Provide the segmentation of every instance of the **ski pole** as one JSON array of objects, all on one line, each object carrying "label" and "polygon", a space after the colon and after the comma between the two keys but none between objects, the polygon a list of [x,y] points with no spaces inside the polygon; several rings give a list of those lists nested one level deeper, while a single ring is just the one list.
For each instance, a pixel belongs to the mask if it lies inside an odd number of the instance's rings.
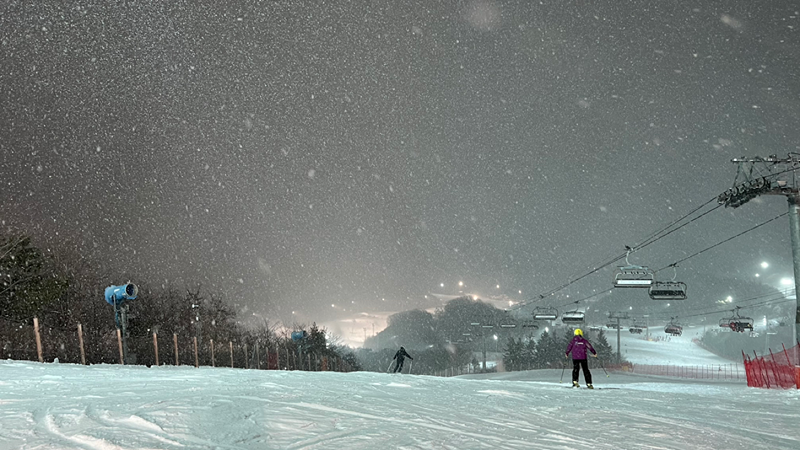
[{"label": "ski pole", "polygon": [[413,361],[412,359],[410,364],[408,373],[411,374],[413,367]]},{"label": "ski pole", "polygon": [[390,363],[388,367],[387,368],[387,372],[386,370],[387,374],[391,368],[393,361],[390,361]]},{"label": "ski pole", "polygon": [[564,362],[562,362],[562,370],[561,377],[559,382],[561,383],[563,380],[563,376],[565,371],[566,365],[566,363]]},{"label": "ski pole", "polygon": [[608,378],[609,376],[607,372],[606,369],[605,369],[601,359],[598,358],[598,360],[600,363],[602,369],[606,375]]}]

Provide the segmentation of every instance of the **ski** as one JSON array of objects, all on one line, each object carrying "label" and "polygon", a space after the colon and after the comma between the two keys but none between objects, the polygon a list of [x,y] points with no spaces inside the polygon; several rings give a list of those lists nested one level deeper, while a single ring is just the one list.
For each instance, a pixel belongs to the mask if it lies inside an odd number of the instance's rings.
[{"label": "ski", "polygon": [[592,389],[590,389],[584,386],[577,387],[571,386],[562,386],[562,387],[570,389],[575,389],[592,390],[615,389],[619,389],[621,388],[611,387],[595,387]]}]

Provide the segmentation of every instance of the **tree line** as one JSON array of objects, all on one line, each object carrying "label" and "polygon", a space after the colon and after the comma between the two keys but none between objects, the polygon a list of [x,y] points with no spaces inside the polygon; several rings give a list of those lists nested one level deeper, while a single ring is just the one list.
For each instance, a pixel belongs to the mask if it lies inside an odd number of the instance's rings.
[{"label": "tree line", "polygon": [[[503,359],[505,370],[510,371],[559,368],[570,361],[565,356],[565,352],[574,335],[574,328],[562,327],[560,333],[558,328],[554,329],[552,333],[546,330],[539,337],[538,343],[534,338],[509,338],[504,350]],[[598,359],[589,358],[589,363],[593,364],[597,361],[605,366],[616,362],[616,356],[607,340],[604,330],[600,329],[599,331],[583,330],[584,334],[598,354]]]},{"label": "tree line", "polygon": [[[0,357],[18,359],[36,359],[32,330],[32,319],[37,316],[43,333],[45,359],[51,361],[80,362],[78,340],[75,325],[80,323],[83,329],[87,363],[117,363],[119,359],[113,308],[104,301],[103,290],[115,276],[102,276],[78,258],[59,257],[56,253],[44,251],[33,244],[31,238],[23,234],[1,233],[0,241]],[[226,352],[228,343],[237,347],[229,356],[237,367],[252,367],[257,357],[269,364],[268,350],[275,353],[272,363],[281,368],[311,368],[311,355],[316,362],[323,360],[338,361],[349,370],[361,370],[353,352],[316,325],[293,325],[292,330],[265,323],[249,327],[239,321],[233,308],[222,300],[220,294],[200,287],[180,290],[172,286],[151,287],[144,283],[139,285],[139,297],[130,303],[128,341],[132,362],[150,365],[155,363],[152,335],[164,336],[164,348],[169,349],[173,336],[180,341],[180,348],[189,349],[193,338],[198,337],[201,364],[211,365],[212,352],[210,341],[226,345],[218,349],[220,358]],[[194,354],[183,350],[179,364],[193,364]],[[290,331],[305,331],[305,338],[292,340]],[[162,356],[161,362],[174,362]]]}]

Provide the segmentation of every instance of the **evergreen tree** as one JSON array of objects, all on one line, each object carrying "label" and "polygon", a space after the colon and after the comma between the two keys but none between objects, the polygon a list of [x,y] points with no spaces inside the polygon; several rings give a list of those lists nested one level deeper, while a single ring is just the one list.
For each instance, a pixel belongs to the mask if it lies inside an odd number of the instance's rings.
[{"label": "evergreen tree", "polygon": [[512,371],[519,370],[524,359],[524,346],[521,339],[516,341],[514,338],[509,338],[503,354],[503,363],[506,371]]},{"label": "evergreen tree", "polygon": [[31,243],[30,237],[24,236],[11,236],[9,237],[0,237],[0,310],[4,317],[20,320],[30,320],[33,316],[38,315],[46,308],[57,301],[68,288],[69,284],[68,280],[56,272],[54,265],[50,259]]},{"label": "evergreen tree", "polygon": [[615,360],[616,356],[607,340],[605,333],[602,328],[592,342],[593,346],[597,352],[599,358],[603,364],[608,364]]},{"label": "evergreen tree", "polygon": [[537,346],[536,353],[537,367],[542,368],[553,368],[560,367],[560,360],[563,359],[563,350],[558,349],[558,343],[553,335],[547,331],[544,331],[541,336]]},{"label": "evergreen tree", "polygon": [[523,370],[529,370],[535,368],[536,358],[536,352],[537,348],[536,343],[531,335],[525,344],[523,354]]}]

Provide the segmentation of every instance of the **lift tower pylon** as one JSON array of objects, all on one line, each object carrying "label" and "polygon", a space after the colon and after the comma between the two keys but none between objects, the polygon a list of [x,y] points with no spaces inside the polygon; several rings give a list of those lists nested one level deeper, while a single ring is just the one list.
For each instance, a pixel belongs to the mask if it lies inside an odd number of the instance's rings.
[{"label": "lift tower pylon", "polygon": [[800,296],[800,195],[797,182],[796,173],[800,166],[800,154],[792,153],[785,158],[778,158],[775,154],[765,158],[760,157],[746,158],[735,158],[730,161],[738,165],[737,173],[733,186],[718,197],[718,203],[728,207],[736,208],[761,195],[782,195],[787,197],[788,203],[789,227],[792,249],[795,290],[795,319],[794,342],[797,342],[800,335],[800,310],[798,303]]},{"label": "lift tower pylon", "polygon": [[621,332],[620,319],[627,320],[629,317],[627,312],[616,311],[609,313],[608,318],[612,319],[616,319],[617,339],[617,364],[620,364],[622,360],[621,357],[620,334]]}]

